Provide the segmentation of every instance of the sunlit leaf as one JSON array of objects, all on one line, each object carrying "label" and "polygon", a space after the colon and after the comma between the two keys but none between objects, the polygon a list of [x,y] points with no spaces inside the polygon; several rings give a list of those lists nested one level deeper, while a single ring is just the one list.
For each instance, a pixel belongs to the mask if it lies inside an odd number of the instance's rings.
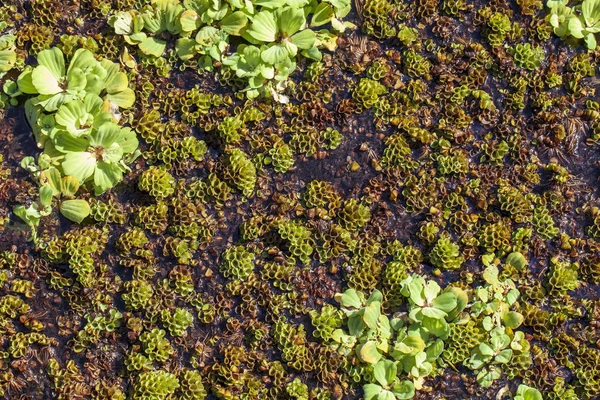
[{"label": "sunlit leaf", "polygon": [[90,208],[89,204],[86,200],[76,199],[74,200],[67,200],[63,201],[60,205],[60,211],[63,216],[70,220],[74,222],[81,223],[90,213]]}]

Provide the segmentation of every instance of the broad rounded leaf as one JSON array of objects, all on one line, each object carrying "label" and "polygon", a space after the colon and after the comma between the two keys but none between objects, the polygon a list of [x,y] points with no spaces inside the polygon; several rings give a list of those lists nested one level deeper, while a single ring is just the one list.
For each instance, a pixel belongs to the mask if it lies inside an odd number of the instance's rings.
[{"label": "broad rounded leaf", "polygon": [[290,38],[290,41],[294,44],[300,49],[307,50],[313,47],[316,41],[316,36],[315,32],[309,29],[305,29],[297,33]]},{"label": "broad rounded leaf", "polygon": [[59,171],[56,168],[52,167],[45,170],[40,173],[40,184],[44,186],[49,187],[53,190],[53,195],[59,195],[61,191],[61,176]]},{"label": "broad rounded leaf", "polygon": [[123,151],[124,154],[130,154],[134,152],[138,147],[139,143],[137,138],[136,133],[129,128],[121,128],[121,132],[120,137],[117,142]]},{"label": "broad rounded leaf", "polygon": [[53,48],[44,50],[38,53],[37,58],[39,66],[44,66],[47,71],[53,76],[54,80],[59,81],[65,74],[65,65],[64,56],[62,52],[59,48],[55,47]]},{"label": "broad rounded leaf", "polygon": [[246,33],[256,40],[262,42],[272,42],[276,40],[277,30],[277,25],[273,13],[269,11],[261,11],[252,18],[252,22],[249,26]]},{"label": "broad rounded leaf", "polygon": [[17,58],[15,51],[11,50],[0,50],[0,73],[9,71],[13,67],[16,62]]},{"label": "broad rounded leaf", "polygon": [[132,106],[135,102],[135,94],[133,90],[129,88],[127,88],[119,92],[114,93],[110,93],[105,96],[105,99],[110,101],[116,104],[121,108],[128,108]]},{"label": "broad rounded leaf", "polygon": [[494,351],[492,347],[489,345],[485,343],[480,343],[479,347],[478,348],[480,353],[485,356],[492,356],[494,355]]},{"label": "broad rounded leaf", "polygon": [[504,334],[498,334],[494,335],[494,331],[492,331],[492,335],[493,335],[490,341],[492,348],[496,350],[500,350],[506,348],[510,345],[510,338],[508,335]]},{"label": "broad rounded leaf", "polygon": [[485,369],[478,373],[477,378],[478,383],[484,388],[490,387],[496,379],[500,378],[502,374],[502,370],[500,368],[490,367],[489,371]]},{"label": "broad rounded leaf", "polygon": [[365,400],[370,400],[377,399],[377,398],[382,390],[383,390],[382,387],[376,384],[367,384],[363,386],[363,388],[364,396]]},{"label": "broad rounded leaf", "polygon": [[588,27],[594,26],[600,19],[600,1],[596,0],[584,0],[581,5],[582,14]]},{"label": "broad rounded leaf", "polygon": [[61,164],[64,174],[72,176],[80,182],[84,182],[93,175],[96,167],[96,159],[90,152],[73,152],[65,154],[64,160]]},{"label": "broad rounded leaf", "polygon": [[99,63],[96,59],[91,51],[82,48],[77,50],[74,54],[69,65],[69,70],[76,68],[78,68],[83,71],[88,72],[95,68],[99,66]]},{"label": "broad rounded leaf", "polygon": [[122,171],[118,165],[102,162],[98,162],[94,174],[94,184],[95,194],[98,195],[103,193],[107,190],[111,188],[115,185],[122,180],[123,175]]},{"label": "broad rounded leaf", "polygon": [[351,8],[351,0],[324,0],[326,1],[334,6],[335,11],[337,19],[338,18],[342,18],[344,17],[350,12]]},{"label": "broad rounded leaf", "polygon": [[181,29],[185,32],[190,32],[194,31],[199,28],[202,24],[202,22],[196,11],[192,9],[188,9],[181,14],[180,19]]},{"label": "broad rounded leaf", "polygon": [[196,40],[188,38],[179,38],[176,43],[176,52],[179,58],[184,61],[188,60],[194,57],[196,53],[196,47],[197,43]]},{"label": "broad rounded leaf", "polygon": [[114,123],[108,123],[103,125],[97,130],[90,135],[89,140],[90,145],[95,146],[101,146],[105,148],[108,148],[119,140],[121,136],[122,132],[120,127]]},{"label": "broad rounded leaf", "polygon": [[358,348],[358,355],[361,361],[371,364],[375,364],[380,360],[382,356],[380,352],[378,351],[377,346],[375,341],[368,341]]},{"label": "broad rounded leaf", "polygon": [[491,265],[485,269],[482,275],[483,279],[488,283],[491,285],[496,285],[499,283],[498,276],[499,272],[498,267],[494,265]]},{"label": "broad rounded leaf", "polygon": [[32,73],[33,69],[27,66],[24,71],[18,76],[17,80],[17,84],[21,92],[28,94],[37,94],[38,92],[33,84],[32,79]]},{"label": "broad rounded leaf", "polygon": [[583,34],[584,26],[584,22],[582,18],[580,17],[574,17],[569,19],[568,24],[568,30],[570,34],[576,38],[580,39],[584,37],[584,32]]},{"label": "broad rounded leaf", "polygon": [[523,255],[519,252],[513,252],[508,255],[506,259],[506,264],[508,264],[513,266],[519,270],[523,270],[527,265],[527,261]]},{"label": "broad rounded leaf", "polygon": [[543,397],[539,390],[535,389],[523,384],[522,384],[518,386],[517,393],[516,392],[518,400],[543,400]]},{"label": "broad rounded leaf", "polygon": [[60,207],[60,211],[63,216],[72,221],[77,223],[81,223],[90,213],[90,206],[86,200],[77,199],[75,200],[66,200],[61,203]]},{"label": "broad rounded leaf", "polygon": [[397,384],[392,387],[392,392],[396,398],[400,400],[404,400],[413,398],[415,394],[415,390],[414,385],[411,381],[407,380]]},{"label": "broad rounded leaf", "polygon": [[78,100],[73,100],[61,106],[55,115],[56,124],[63,126],[73,136],[78,137],[90,131],[93,123],[93,116],[87,111],[84,103]]},{"label": "broad rounded leaf", "polygon": [[443,340],[439,339],[434,342],[434,343],[429,345],[426,350],[425,352],[427,357],[427,361],[431,363],[438,359],[439,355],[440,356],[444,349],[444,344]]},{"label": "broad rounded leaf", "polygon": [[41,186],[39,192],[41,205],[45,207],[50,206],[52,201],[53,195],[53,190],[51,187],[47,186]]},{"label": "broad rounded leaf", "polygon": [[387,386],[391,384],[395,380],[397,371],[396,363],[390,360],[383,359],[373,366],[373,376],[381,386]]},{"label": "broad rounded leaf", "polygon": [[108,21],[109,25],[111,25],[114,29],[116,34],[121,35],[127,35],[133,32],[133,15],[129,12],[118,12],[117,14],[110,17]]},{"label": "broad rounded leaf", "polygon": [[63,153],[82,152],[86,152],[89,146],[89,141],[84,138],[79,138],[75,137],[68,133],[63,131],[58,133],[55,138],[54,141],[55,148],[59,151]]},{"label": "broad rounded leaf", "polygon": [[375,289],[368,298],[366,302],[368,304],[374,302],[379,302],[379,303],[383,302],[383,296],[381,292],[379,290]]},{"label": "broad rounded leaf", "polygon": [[76,193],[80,187],[79,183],[76,178],[70,176],[66,176],[61,178],[60,183],[60,191],[62,195],[68,198],[73,197]]},{"label": "broad rounded leaf", "polygon": [[422,325],[428,332],[433,334],[442,339],[446,339],[449,333],[449,329],[448,324],[444,318],[432,318],[425,316],[422,320]]},{"label": "broad rounded leaf", "polygon": [[584,40],[588,49],[593,50],[596,48],[597,44],[596,38],[594,33],[588,33],[584,38]]},{"label": "broad rounded leaf", "polygon": [[456,308],[457,304],[457,299],[454,293],[450,292],[445,292],[436,297],[433,301],[432,304],[435,308],[439,309],[447,313],[451,311]]},{"label": "broad rounded leaf", "polygon": [[166,46],[166,41],[154,38],[155,37],[148,37],[143,41],[139,44],[139,48],[144,54],[159,57],[164,53]]},{"label": "broad rounded leaf", "polygon": [[37,92],[44,95],[53,95],[59,93],[63,91],[59,82],[60,78],[56,78],[53,74],[45,65],[40,65],[34,69],[31,74],[31,81]]},{"label": "broad rounded leaf", "polygon": [[303,10],[299,8],[288,7],[277,10],[277,18],[279,30],[284,36],[292,36],[302,28],[306,22]]},{"label": "broad rounded leaf", "polygon": [[423,316],[435,319],[442,319],[447,315],[446,312],[434,307],[425,307],[421,309],[421,313]]},{"label": "broad rounded leaf", "polygon": [[221,29],[225,32],[232,35],[239,36],[242,32],[242,30],[246,27],[248,23],[248,19],[246,15],[243,11],[237,11],[228,15],[219,22]]},{"label": "broad rounded leaf", "polygon": [[413,356],[420,352],[421,352],[425,349],[426,345],[424,341],[418,333],[410,334],[406,336],[403,340],[395,345],[395,349],[400,352],[407,355]]},{"label": "broad rounded leaf", "polygon": [[128,88],[128,82],[127,75],[123,72],[118,72],[110,75],[111,78],[109,82],[108,80],[105,88],[107,93],[111,94],[123,91]]},{"label": "broad rounded leaf", "polygon": [[510,328],[515,329],[519,327],[522,323],[524,319],[523,315],[517,312],[513,311],[509,311],[504,317],[503,319],[504,325]]},{"label": "broad rounded leaf", "polygon": [[341,296],[340,294],[336,295],[336,300],[344,307],[360,308],[362,306],[362,302],[357,292],[353,289],[349,289],[344,292]]},{"label": "broad rounded leaf", "polygon": [[363,320],[369,329],[374,329],[377,327],[377,323],[378,319],[381,314],[381,306],[380,302],[374,301],[367,305],[364,310]]},{"label": "broad rounded leaf", "polygon": [[354,336],[358,336],[363,332],[366,327],[364,323],[361,315],[354,315],[348,319],[348,325],[349,333]]},{"label": "broad rounded leaf", "polygon": [[211,26],[206,26],[199,30],[195,37],[195,41],[200,45],[204,47],[208,47],[211,46],[220,39],[221,35],[220,31],[216,28]]},{"label": "broad rounded leaf", "polygon": [[334,10],[329,4],[325,3],[320,3],[315,9],[311,19],[310,27],[314,27],[319,26],[326,24],[331,21],[334,16]]},{"label": "broad rounded leaf", "polygon": [[493,360],[497,363],[505,364],[509,362],[512,357],[513,353],[512,349],[506,349],[499,352]]}]

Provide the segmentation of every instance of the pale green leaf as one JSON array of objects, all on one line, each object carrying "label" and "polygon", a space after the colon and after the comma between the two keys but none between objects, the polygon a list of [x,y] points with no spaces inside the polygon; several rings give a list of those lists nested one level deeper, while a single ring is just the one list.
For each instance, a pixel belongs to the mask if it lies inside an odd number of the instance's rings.
[{"label": "pale green leaf", "polygon": [[123,72],[118,72],[110,75],[111,79],[106,82],[105,88],[107,93],[111,94],[123,91],[128,88],[128,82],[127,75]]},{"label": "pale green leaf", "polygon": [[305,25],[306,21],[304,14],[302,9],[298,8],[288,7],[284,7],[286,8],[281,8],[276,11],[278,26],[279,30],[283,36],[287,36],[288,37],[293,35],[301,29]]},{"label": "pale green leaf", "polygon": [[584,22],[582,18],[580,17],[573,17],[568,20],[568,30],[570,34],[576,38],[580,39],[584,37]]},{"label": "pale green leaf", "polygon": [[397,384],[392,387],[392,392],[398,400],[405,400],[413,398],[415,394],[415,390],[414,385],[410,380],[406,380],[402,382]]},{"label": "pale green leaf", "polygon": [[116,104],[121,108],[128,108],[132,106],[135,102],[135,93],[131,88],[127,88],[119,92],[114,93],[110,93],[105,96],[105,99],[110,101]]},{"label": "pale green leaf", "polygon": [[56,168],[52,167],[45,170],[40,173],[40,184],[44,186],[49,187],[53,190],[53,195],[59,195],[61,191],[61,176],[59,171]]},{"label": "pale green leaf", "polygon": [[307,50],[313,47],[316,41],[316,36],[315,32],[309,29],[305,29],[297,33],[290,38],[290,41],[294,44],[300,49]]},{"label": "pale green leaf", "polygon": [[47,186],[42,186],[39,191],[40,199],[40,204],[45,207],[50,206],[52,201],[53,195],[53,190],[51,187]]},{"label": "pale green leaf", "polygon": [[105,148],[108,148],[119,140],[121,136],[121,128],[117,124],[113,123],[108,123],[103,125],[97,130],[90,135],[89,140],[90,145],[95,146],[101,146]]},{"label": "pale green leaf", "polygon": [[219,22],[221,29],[225,32],[231,35],[239,36],[248,23],[248,18],[244,12],[240,11],[236,11],[228,15]]},{"label": "pale green leaf", "polygon": [[62,52],[59,48],[54,47],[54,48],[43,50],[37,54],[37,59],[39,66],[43,66],[45,70],[47,70],[54,79],[54,81],[60,81],[64,77],[65,73],[65,65],[64,56]]},{"label": "pale green leaf", "polygon": [[196,40],[188,38],[179,38],[176,43],[176,52],[179,58],[184,61],[192,59],[197,53],[196,48],[197,43]]},{"label": "pale green leaf", "polygon": [[325,3],[319,3],[315,9],[313,14],[312,14],[310,26],[315,27],[323,25],[329,23],[334,16],[334,10],[329,4]]},{"label": "pale green leaf", "polygon": [[377,322],[381,312],[381,305],[378,301],[374,301],[366,306],[364,310],[363,320],[368,328],[373,329],[377,328]]},{"label": "pale green leaf", "polygon": [[447,313],[448,313],[457,307],[457,299],[454,293],[450,292],[445,292],[436,297],[433,301],[432,304],[434,307]]},{"label": "pale green leaf", "polygon": [[63,90],[59,81],[60,78],[56,78],[53,74],[47,67],[43,65],[39,65],[32,71],[31,76],[31,81],[37,92],[44,95],[53,95],[62,92]]},{"label": "pale green leaf", "polygon": [[246,33],[256,40],[262,42],[272,42],[276,40],[277,30],[277,25],[273,13],[269,11],[262,11],[252,17],[252,21],[248,28]]},{"label": "pale green leaf", "polygon": [[336,300],[344,307],[360,308],[362,306],[362,302],[356,291],[353,289],[349,289],[339,296],[336,295]]},{"label": "pale green leaf", "polygon": [[133,31],[133,17],[131,12],[118,12],[118,13],[110,17],[108,21],[109,25],[113,27],[116,34],[121,35],[130,35]]},{"label": "pale green leaf", "polygon": [[80,187],[79,183],[76,178],[70,176],[66,176],[61,178],[60,183],[60,191],[62,195],[68,198],[73,197],[76,193]]},{"label": "pale green leaf", "polygon": [[90,142],[86,139],[81,137],[80,138],[76,137],[68,133],[63,131],[58,133],[55,137],[54,141],[55,147],[57,150],[63,153],[79,152],[83,152],[87,151]]},{"label": "pale green leaf", "polygon": [[111,188],[115,185],[122,180],[123,173],[119,166],[114,164],[110,164],[105,162],[98,162],[94,174],[94,184],[95,194],[98,195],[103,193],[107,190]]},{"label": "pale green leaf", "polygon": [[139,48],[144,54],[159,57],[164,53],[166,46],[166,41],[154,38],[155,37],[148,37],[143,41],[139,44]]},{"label": "pale green leaf", "polygon": [[584,0],[581,5],[582,14],[585,20],[587,28],[593,26],[600,21],[600,0]]},{"label": "pale green leaf", "polygon": [[376,384],[367,384],[363,386],[364,398],[366,400],[370,400],[377,399],[381,391],[383,390],[382,387]]},{"label": "pale green leaf", "polygon": [[32,79],[32,73],[33,69],[29,66],[17,77],[17,84],[21,92],[28,94],[37,94],[38,92],[33,84]]},{"label": "pale green leaf", "polygon": [[181,27],[184,32],[190,32],[194,31],[199,28],[202,24],[202,22],[196,11],[192,9],[188,9],[183,12],[180,17],[180,21]]},{"label": "pale green leaf", "polygon": [[77,223],[81,223],[90,213],[90,208],[89,203],[85,200],[77,199],[75,200],[67,200],[63,201],[60,205],[60,211],[63,216],[72,221]]},{"label": "pale green leaf", "polygon": [[523,255],[521,253],[517,252],[513,252],[508,255],[506,259],[506,264],[509,264],[513,266],[519,270],[523,270],[527,265],[527,261]]},{"label": "pale green leaf", "polygon": [[96,159],[90,152],[70,152],[72,153],[65,153],[64,160],[61,164],[64,174],[72,176],[80,182],[84,182],[93,175],[96,167]]},{"label": "pale green leaf", "polygon": [[510,328],[515,329],[519,327],[522,323],[524,319],[523,315],[517,312],[513,311],[509,311],[503,318],[504,325]]},{"label": "pale green leaf", "polygon": [[72,69],[77,68],[87,73],[96,68],[99,67],[99,63],[96,59],[92,52],[86,49],[81,48],[76,51],[73,56],[69,65],[69,70]]},{"label": "pale green leaf", "polygon": [[371,364],[375,364],[380,360],[382,356],[380,352],[378,351],[376,342],[371,340],[358,347],[358,355],[361,361]]},{"label": "pale green leaf", "polygon": [[381,386],[387,386],[395,380],[396,376],[397,369],[396,364],[392,361],[383,359],[376,363],[373,368],[373,376]]}]

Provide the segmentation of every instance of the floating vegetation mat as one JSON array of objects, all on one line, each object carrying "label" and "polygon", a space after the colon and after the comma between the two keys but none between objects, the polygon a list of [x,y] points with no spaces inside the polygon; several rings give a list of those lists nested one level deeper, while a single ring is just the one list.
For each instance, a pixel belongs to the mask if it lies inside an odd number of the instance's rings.
[{"label": "floating vegetation mat", "polygon": [[479,399],[555,400],[600,399],[600,112],[597,37],[600,27],[600,0],[491,0],[13,0],[0,5],[0,397],[4,399],[182,400]]}]

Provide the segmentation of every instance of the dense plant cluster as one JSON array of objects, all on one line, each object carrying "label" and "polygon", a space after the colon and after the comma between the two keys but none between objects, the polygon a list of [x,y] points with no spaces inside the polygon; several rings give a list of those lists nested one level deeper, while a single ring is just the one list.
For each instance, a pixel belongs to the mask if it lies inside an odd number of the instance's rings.
[{"label": "dense plant cluster", "polygon": [[[299,1],[289,2],[279,1],[217,1],[213,2],[200,0],[153,0],[140,10],[120,11],[110,17],[108,22],[114,29],[116,34],[123,35],[128,44],[137,45],[140,52],[150,57],[159,58],[164,55],[169,44],[164,35],[179,37],[170,52],[177,55],[181,60],[198,66],[199,70],[214,71],[222,67],[228,68],[222,73],[246,81],[246,86],[243,90],[249,98],[255,98],[260,94],[267,94],[279,98],[277,94],[285,89],[289,75],[296,69],[296,56],[301,55],[312,60],[320,60],[322,56],[320,49],[334,50],[336,46],[337,32],[343,32],[348,25],[340,20],[350,12],[349,0]],[[231,42],[243,37],[244,43],[231,48]],[[312,30],[328,24],[332,26],[332,30],[324,29]]]},{"label": "dense plant cluster", "polygon": [[595,97],[598,54],[595,50],[596,2],[495,1],[480,3],[457,0],[283,1],[127,0],[35,1],[0,6],[0,336],[0,394],[6,399],[304,399],[446,399],[591,400],[600,396],[600,205],[598,200],[600,107]]}]

